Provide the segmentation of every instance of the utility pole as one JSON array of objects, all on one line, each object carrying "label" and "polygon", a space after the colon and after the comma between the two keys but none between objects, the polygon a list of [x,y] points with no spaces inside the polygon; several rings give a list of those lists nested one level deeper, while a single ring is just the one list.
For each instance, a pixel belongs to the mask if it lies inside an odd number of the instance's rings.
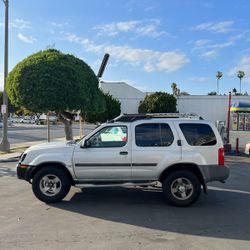
[{"label": "utility pole", "polygon": [[9,4],[9,0],[3,0],[3,2],[5,5],[5,33],[4,52],[4,81],[3,100],[2,110],[3,116],[3,135],[2,140],[0,146],[0,151],[9,152],[10,148],[10,144],[9,144],[7,131],[8,129],[8,98],[6,92],[6,81],[8,74],[8,24]]}]

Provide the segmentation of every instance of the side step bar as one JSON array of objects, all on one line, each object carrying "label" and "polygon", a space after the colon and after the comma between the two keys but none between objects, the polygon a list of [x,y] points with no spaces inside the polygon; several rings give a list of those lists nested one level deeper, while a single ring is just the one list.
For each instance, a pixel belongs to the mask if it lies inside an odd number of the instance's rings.
[{"label": "side step bar", "polygon": [[87,183],[75,184],[75,187],[81,188],[88,187],[128,187],[145,186],[155,186],[159,183],[156,181],[152,182],[148,182],[134,183],[129,182],[123,183],[102,183],[98,184],[98,183],[93,184]]}]

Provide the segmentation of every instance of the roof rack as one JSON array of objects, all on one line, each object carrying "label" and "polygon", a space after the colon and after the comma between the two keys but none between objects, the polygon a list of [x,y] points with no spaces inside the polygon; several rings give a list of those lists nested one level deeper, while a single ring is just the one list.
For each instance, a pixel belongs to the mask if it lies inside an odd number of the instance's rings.
[{"label": "roof rack", "polygon": [[179,118],[188,119],[203,120],[203,118],[193,113],[188,114],[176,113],[145,113],[143,114],[122,114],[114,119],[109,121],[109,123],[118,122],[133,122],[137,120],[149,119],[158,118]]}]

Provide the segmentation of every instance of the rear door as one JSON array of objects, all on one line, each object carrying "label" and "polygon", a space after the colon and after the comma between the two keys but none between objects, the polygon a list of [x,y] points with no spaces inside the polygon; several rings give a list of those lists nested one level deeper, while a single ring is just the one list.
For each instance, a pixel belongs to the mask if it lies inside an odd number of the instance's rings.
[{"label": "rear door", "polygon": [[181,146],[177,146],[178,135],[176,130],[171,122],[155,122],[141,123],[137,123],[132,125],[131,130],[133,131],[132,144],[132,178],[135,180],[155,180],[158,176],[160,169],[164,168],[180,160],[181,158]]}]

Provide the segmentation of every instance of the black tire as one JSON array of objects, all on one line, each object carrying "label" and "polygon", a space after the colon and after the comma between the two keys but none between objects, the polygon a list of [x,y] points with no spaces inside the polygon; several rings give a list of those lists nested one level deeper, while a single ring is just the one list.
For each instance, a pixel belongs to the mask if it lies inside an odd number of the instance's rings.
[{"label": "black tire", "polygon": [[[174,172],[173,172],[166,177],[162,183],[163,194],[167,202],[174,206],[183,207],[189,206],[197,201],[200,195],[201,191],[201,184],[199,180],[196,175],[189,171],[185,170],[179,170]],[[182,195],[186,195],[186,197],[182,197]],[[185,189],[185,191],[182,190]],[[184,193],[186,194],[181,194]]]},{"label": "black tire", "polygon": [[[49,167],[44,167],[37,172],[33,178],[32,185],[32,189],[35,196],[40,200],[46,203],[53,203],[61,201],[68,193],[70,189],[71,185],[69,178],[63,170],[52,166],[51,167],[47,166]],[[44,179],[42,178],[46,178],[46,175],[48,178],[57,177],[60,181],[57,182],[57,188],[60,190],[54,194],[49,192],[51,191],[49,190],[46,192],[48,195],[45,194],[43,190],[44,190],[43,187],[46,188],[46,186],[44,186]],[[54,179],[48,179],[51,180],[56,180]]]}]

